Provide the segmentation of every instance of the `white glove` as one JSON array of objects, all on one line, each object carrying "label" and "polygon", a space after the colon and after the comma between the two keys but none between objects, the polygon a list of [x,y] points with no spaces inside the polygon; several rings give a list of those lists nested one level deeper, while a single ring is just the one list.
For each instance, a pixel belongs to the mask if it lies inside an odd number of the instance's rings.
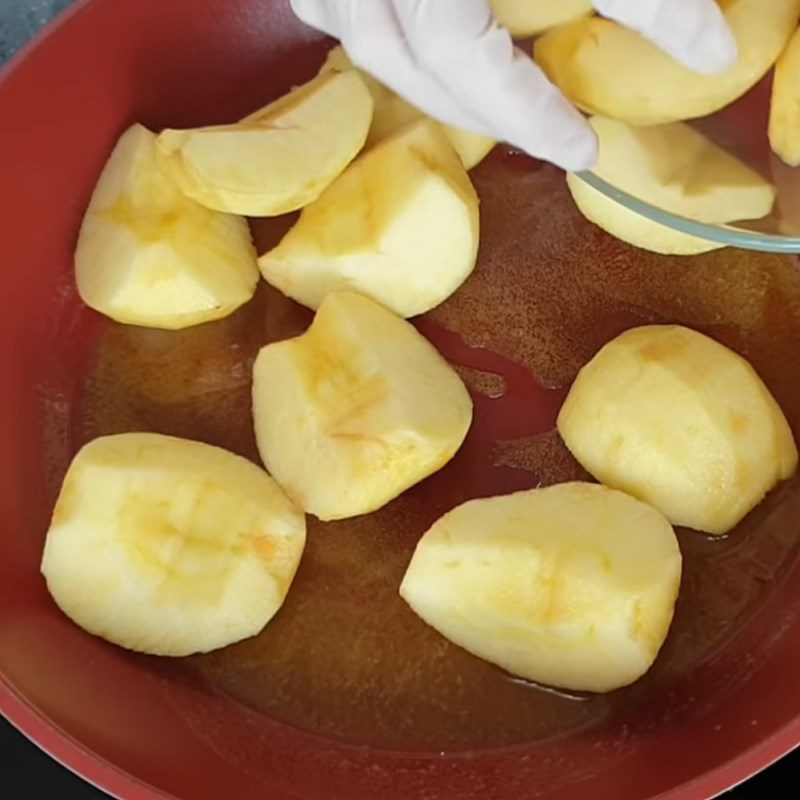
[{"label": "white glove", "polygon": [[[597,157],[597,139],[583,117],[548,80],[531,59],[514,46],[510,35],[494,21],[488,0],[291,0],[294,11],[304,22],[340,40],[355,64],[368,72],[429,115],[451,125],[509,143],[538,158],[545,159],[573,172],[592,167]],[[722,71],[733,64],[737,56],[736,43],[715,0],[593,0],[597,11],[639,32],[688,67],[707,74]]]}]

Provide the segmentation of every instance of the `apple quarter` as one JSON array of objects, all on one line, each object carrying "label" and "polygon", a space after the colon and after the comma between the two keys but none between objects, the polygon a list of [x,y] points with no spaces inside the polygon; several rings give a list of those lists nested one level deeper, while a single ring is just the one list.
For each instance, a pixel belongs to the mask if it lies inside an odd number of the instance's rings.
[{"label": "apple quarter", "polygon": [[468,502],[443,516],[420,540],[399,591],[418,616],[455,644],[517,676],[546,685],[578,691],[608,692],[636,681],[652,666],[669,630],[680,583],[682,561],[677,539],[668,521],[655,509],[621,492],[594,484],[576,482]]},{"label": "apple quarter", "polygon": [[266,346],[257,357],[254,368],[253,409],[257,442],[265,466],[299,507],[325,521],[371,513],[445,465],[458,452],[472,421],[472,400],[458,375],[414,327],[372,299],[350,292],[337,292],[325,298],[309,330],[300,337]]},{"label": "apple quarter", "polygon": [[305,208],[298,221],[277,246],[259,259],[260,270],[267,282],[300,303],[316,310],[330,292],[353,291],[369,296],[401,316],[410,317],[429,311],[456,291],[475,269],[479,242],[479,203],[477,194],[455,150],[437,122],[422,121],[383,141],[354,162],[316,201]]}]

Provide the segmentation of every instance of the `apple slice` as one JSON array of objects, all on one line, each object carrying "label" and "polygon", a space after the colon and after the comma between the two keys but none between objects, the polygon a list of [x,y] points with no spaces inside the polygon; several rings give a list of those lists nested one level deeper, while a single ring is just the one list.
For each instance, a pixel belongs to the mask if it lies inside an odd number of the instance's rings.
[{"label": "apple slice", "polygon": [[50,593],[64,613],[89,632],[125,648],[156,655],[177,657],[217,649],[257,634],[282,607],[305,547],[305,518],[267,474],[246,459],[202,443],[147,433],[137,433],[99,438],[84,447],[75,458],[64,481],[46,541],[42,567]]},{"label": "apple slice", "polygon": [[727,534],[779,481],[787,479],[796,471],[798,455],[791,430],[779,406],[748,362],[729,349],[702,334],[680,326],[647,326],[630,330],[606,345],[579,374],[559,415],[558,428],[570,451],[591,474],[608,486],[623,490],[660,510],[673,523],[713,534]]},{"label": "apple slice", "polygon": [[465,169],[469,171],[481,163],[497,144],[494,140],[476,133],[446,125],[442,125],[444,131],[459,157]]},{"label": "apple slice", "polygon": [[769,213],[774,203],[776,192],[774,185],[689,125],[677,123],[648,127],[635,127],[613,119],[596,116],[589,120],[598,137],[600,154],[594,172],[615,187],[662,209],[705,223],[725,223],[737,220],[762,218]]},{"label": "apple slice", "polygon": [[615,238],[644,250],[666,255],[685,256],[700,254],[723,248],[723,244],[685,233],[654,221],[636,212],[609,198],[574,174],[567,174],[567,184],[578,209],[585,218]]},{"label": "apple slice", "polygon": [[[589,121],[599,138],[600,154],[594,173],[616,188],[658,208],[700,222],[717,224],[764,217],[771,211],[776,195],[775,186],[685,123],[638,128],[616,120],[595,116]],[[723,245],[677,231],[643,217],[604,195],[576,175],[569,175],[567,181],[574,200],[585,217],[616,237],[641,248],[661,253],[687,255],[709,251]]]},{"label": "apple slice", "polygon": [[258,260],[264,278],[291,298],[315,309],[333,291],[354,290],[369,296],[406,318],[420,314],[443,302],[466,280],[476,264],[479,239],[478,197],[462,165],[439,125],[430,121],[416,123],[358,158],[315,202],[304,209],[298,222],[277,246]]},{"label": "apple slice", "polygon": [[258,269],[248,223],[242,218],[211,211],[183,195],[159,167],[156,155],[156,135],[136,124],[121,137],[101,176],[83,221],[76,252],[76,276],[80,295],[87,305],[119,322],[148,327],[170,329],[184,328],[228,316],[253,296],[258,280]]},{"label": "apple slice", "polygon": [[590,14],[593,8],[590,0],[490,0],[496,19],[515,36],[520,37],[532,36]]},{"label": "apple slice", "polygon": [[373,103],[370,94],[357,73],[349,71],[322,75],[237,124],[187,130],[166,130],[159,137],[158,144],[163,163],[185,194],[210,208],[255,217],[278,215],[299,209],[315,199],[344,169],[363,147],[371,123]]},{"label": "apple slice", "polygon": [[411,325],[371,299],[349,292],[330,294],[320,308],[310,329],[302,337],[266,346],[257,357],[254,372],[253,402],[256,436],[262,459],[272,474],[299,506],[323,520],[347,518],[376,510],[446,464],[460,448],[472,421],[472,402],[458,375]]},{"label": "apple slice", "polygon": [[770,173],[777,187],[777,196],[775,216],[778,222],[778,231],[784,235],[796,237],[800,234],[800,179],[800,173],[797,169],[788,165],[774,153],[770,160]]},{"label": "apple slice", "polygon": [[566,96],[583,110],[642,125],[658,124],[708,115],[731,103],[755,85],[777,60],[797,26],[800,15],[800,0],[719,0],[738,45],[739,59],[733,67],[718,75],[700,75],[683,66],[638,34],[612,21],[599,17],[586,17],[549,32],[535,42],[535,59]]},{"label": "apple slice", "polygon": [[773,85],[769,127],[770,142],[775,153],[789,166],[800,166],[800,29],[797,29],[787,48],[777,63]]},{"label": "apple slice", "polygon": [[[339,45],[330,51],[320,73],[325,74],[331,71],[356,70],[364,82],[373,98],[374,108],[372,123],[367,140],[367,146],[372,147],[387,138],[394,135],[410,124],[429,118],[421,111],[370,75],[355,68],[343,47]],[[496,142],[484,136],[443,124],[443,129],[461,159],[465,169],[470,170],[479,164],[495,146]]]},{"label": "apple slice", "polygon": [[666,519],[654,509],[618,491],[588,483],[571,483],[504,496],[468,502],[442,517],[421,539],[401,586],[400,594],[422,619],[454,643],[520,677],[546,685],[578,691],[608,692],[634,682],[650,668],[667,634],[679,588],[682,562],[675,534]]}]

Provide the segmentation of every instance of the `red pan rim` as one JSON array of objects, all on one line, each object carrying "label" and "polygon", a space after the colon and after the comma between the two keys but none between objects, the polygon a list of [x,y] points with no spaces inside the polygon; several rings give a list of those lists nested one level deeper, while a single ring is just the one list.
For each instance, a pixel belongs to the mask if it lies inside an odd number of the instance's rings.
[{"label": "red pan rim", "polygon": [[[121,800],[182,800],[174,795],[164,793],[126,773],[82,746],[66,732],[53,725],[41,714],[16,693],[4,676],[0,675],[0,713],[32,742],[66,768],[99,789]],[[734,787],[776,762],[800,745],[800,713],[791,721],[761,743],[741,753],[736,757],[701,776],[649,799],[654,800],[706,800]],[[108,0],[77,0],[12,57],[0,72],[0,102],[4,85],[32,54],[76,17],[90,8]]]}]

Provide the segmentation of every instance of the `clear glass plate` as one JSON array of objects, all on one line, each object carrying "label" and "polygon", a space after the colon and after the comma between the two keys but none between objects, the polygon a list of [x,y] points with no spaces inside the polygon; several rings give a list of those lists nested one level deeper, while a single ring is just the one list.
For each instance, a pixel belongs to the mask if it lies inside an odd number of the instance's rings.
[{"label": "clear glass plate", "polygon": [[616,187],[593,172],[580,173],[581,178],[600,192],[638,214],[676,230],[722,244],[747,249],[771,252],[800,253],[800,168],[792,168],[783,163],[771,150],[767,133],[768,129],[771,77],[768,77],[740,100],[712,116],[690,123],[717,144],[774,183],[777,191],[777,198],[771,214],[761,219],[721,224],[710,224],[672,213]]}]

